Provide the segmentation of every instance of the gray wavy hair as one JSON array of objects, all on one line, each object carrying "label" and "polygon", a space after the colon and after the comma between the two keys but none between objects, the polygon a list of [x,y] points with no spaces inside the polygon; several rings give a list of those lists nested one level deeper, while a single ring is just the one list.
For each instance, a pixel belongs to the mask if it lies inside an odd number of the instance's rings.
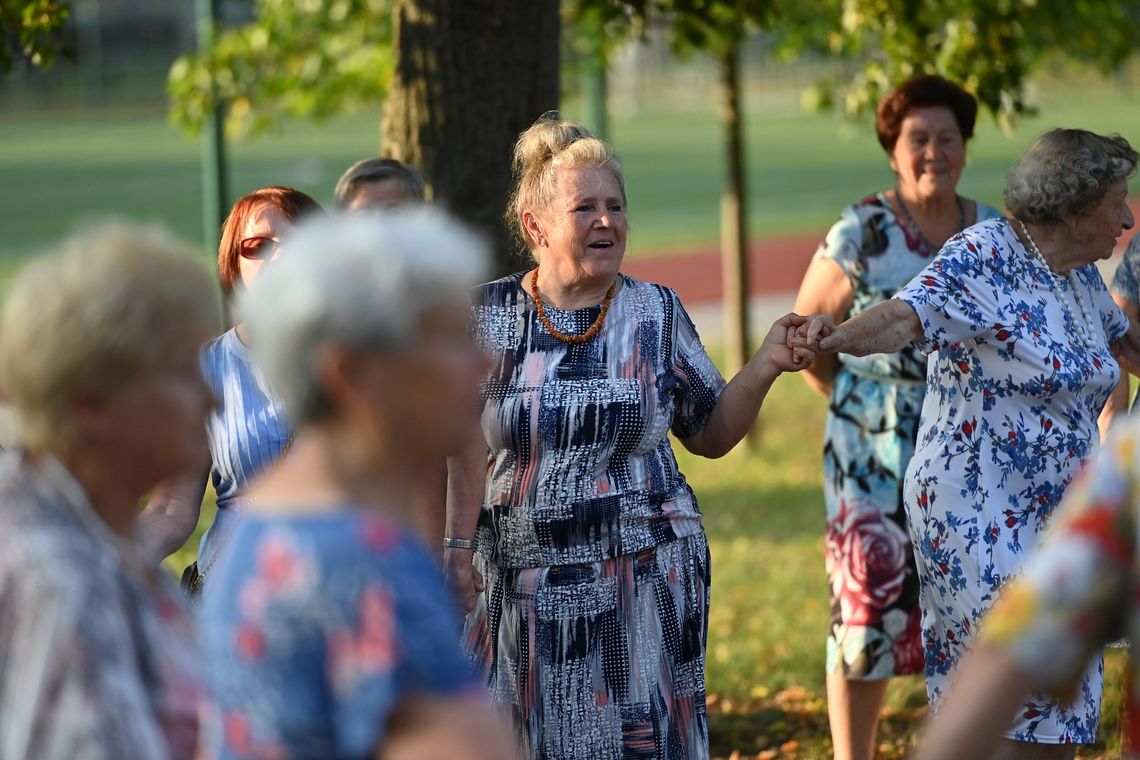
[{"label": "gray wavy hair", "polygon": [[1057,128],[1041,135],[1020,157],[1008,175],[1004,195],[1005,207],[1015,217],[1029,223],[1057,222],[1070,215],[1080,215],[1091,210],[1103,199],[1110,185],[1128,178],[1136,170],[1138,155],[1126,139],[1118,134],[1103,136],[1086,130]]},{"label": "gray wavy hair", "polygon": [[335,214],[302,222],[283,242],[281,254],[237,300],[238,312],[249,330],[251,346],[271,387],[279,394],[294,425],[308,424],[326,415],[329,410],[316,371],[320,354],[329,346],[338,345],[382,355],[397,352],[417,339],[425,315],[444,303],[466,303],[466,289],[476,283],[486,270],[486,246],[476,234],[438,209],[420,207],[367,218]]}]

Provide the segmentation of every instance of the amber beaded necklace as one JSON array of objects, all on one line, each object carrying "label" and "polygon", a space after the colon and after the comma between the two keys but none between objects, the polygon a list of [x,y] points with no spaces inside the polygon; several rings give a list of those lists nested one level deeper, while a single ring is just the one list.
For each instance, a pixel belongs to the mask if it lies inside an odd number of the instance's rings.
[{"label": "amber beaded necklace", "polygon": [[570,335],[562,332],[555,328],[547,314],[537,285],[538,269],[536,268],[532,274],[531,281],[532,296],[536,304],[538,316],[545,329],[555,338],[560,341],[572,345],[582,345],[592,340],[602,327],[612,300],[617,284],[616,280],[609,288],[602,303],[599,315],[587,330],[587,331],[579,335]]}]

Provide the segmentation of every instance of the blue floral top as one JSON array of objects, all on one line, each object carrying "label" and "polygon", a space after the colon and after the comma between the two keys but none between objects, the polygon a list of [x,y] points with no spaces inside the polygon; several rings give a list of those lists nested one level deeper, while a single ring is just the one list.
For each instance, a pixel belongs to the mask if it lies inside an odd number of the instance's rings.
[{"label": "blue floral top", "polygon": [[218,581],[205,585],[199,619],[206,671],[214,701],[204,723],[206,755],[217,758],[274,757],[307,758],[371,758],[384,737],[388,717],[410,695],[478,695],[482,692],[459,647],[459,620],[443,584],[440,570],[421,543],[404,528],[373,511],[348,507],[331,513],[289,516],[241,515],[214,571]]},{"label": "blue floral top", "polygon": [[[1112,301],[1095,265],[1078,268],[1072,278],[1058,278],[1024,249],[1008,220],[998,219],[975,225],[949,241],[935,260],[896,296],[916,309],[924,331],[923,349],[931,354],[917,447],[905,478],[904,497],[920,577],[927,684],[932,708],[936,710],[961,657],[975,637],[977,621],[1030,556],[1072,477],[1090,457],[1098,443],[1097,418],[1120,374],[1109,344],[1125,333],[1128,319]],[[1088,672],[1071,706],[1037,695],[1022,710],[1006,736],[1030,741],[1087,743],[1095,739],[1101,688],[1099,663]],[[1072,320],[1082,318],[1070,282],[1080,289],[1095,312],[1094,347],[1085,347]]]}]

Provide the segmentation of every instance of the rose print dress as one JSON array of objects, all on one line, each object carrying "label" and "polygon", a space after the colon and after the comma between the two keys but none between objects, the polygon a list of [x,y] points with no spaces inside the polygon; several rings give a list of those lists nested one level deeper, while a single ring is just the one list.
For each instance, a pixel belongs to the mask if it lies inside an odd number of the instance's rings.
[{"label": "rose print dress", "polygon": [[[922,673],[923,659],[919,636],[918,583],[901,500],[903,474],[912,454],[925,387],[926,356],[911,345],[897,353],[858,357],[842,355],[830,398],[824,443],[824,493],[827,510],[826,560],[831,602],[831,621],[827,645],[827,670],[858,681]],[[887,300],[931,261],[924,244],[897,220],[885,196],[877,194],[846,208],[815,255],[835,262],[849,279],[854,298],[846,319]],[[976,203],[976,219],[980,221],[1000,215],[995,209]]]},{"label": "rose print dress", "polygon": [[[961,657],[973,644],[980,618],[1034,552],[1051,515],[1072,478],[1093,453],[1099,441],[1097,418],[1120,374],[1109,345],[1127,331],[1127,318],[1112,301],[1096,267],[1089,264],[1060,279],[1026,251],[1008,221],[999,219],[976,225],[948,242],[937,259],[896,296],[913,307],[922,321],[922,349],[930,353],[925,399],[916,450],[906,475],[904,497],[921,582],[920,599],[928,694],[936,712]],[[1102,681],[1099,658],[1083,677],[1071,703],[1037,694],[1023,708],[1005,736],[1016,740],[1083,744],[1095,740]],[[1091,308],[1091,345],[1084,344],[1076,322],[1082,314],[1070,284],[1074,282]]]},{"label": "rose print dress", "polygon": [[370,510],[348,507],[333,512],[292,516],[240,515],[214,571],[217,582],[205,585],[199,617],[206,669],[213,700],[203,725],[207,758],[372,758],[383,741],[388,717],[411,695],[453,696],[463,694],[481,700],[482,691],[458,645],[460,624],[437,564],[407,529]]}]

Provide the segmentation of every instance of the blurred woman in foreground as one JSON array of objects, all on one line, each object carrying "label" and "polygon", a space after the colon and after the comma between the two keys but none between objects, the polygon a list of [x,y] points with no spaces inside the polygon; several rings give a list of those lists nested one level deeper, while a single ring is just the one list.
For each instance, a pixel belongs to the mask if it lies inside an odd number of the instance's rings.
[{"label": "blurred woman in foreground", "polygon": [[196,743],[200,687],[190,622],[169,579],[136,544],[137,503],[155,484],[184,470],[205,445],[204,419],[213,402],[198,365],[199,346],[216,330],[216,298],[207,272],[165,234],[151,228],[111,224],[78,234],[53,255],[33,263],[13,282],[3,307],[0,370],[3,386],[20,419],[22,447],[0,453],[0,756],[8,760],[92,757],[147,760],[191,757]]},{"label": "blurred woman in foreground", "polygon": [[200,621],[214,701],[207,744],[212,756],[225,758],[278,756],[355,758],[393,756],[501,759],[513,756],[484,703],[485,693],[458,649],[459,621],[437,566],[413,530],[413,495],[418,469],[461,448],[477,418],[477,381],[487,365],[468,332],[465,287],[476,280],[486,256],[480,245],[441,213],[424,209],[384,218],[339,218],[315,221],[288,238],[285,255],[238,300],[260,367],[283,401],[297,432],[289,452],[243,494],[244,509],[204,591]]}]

